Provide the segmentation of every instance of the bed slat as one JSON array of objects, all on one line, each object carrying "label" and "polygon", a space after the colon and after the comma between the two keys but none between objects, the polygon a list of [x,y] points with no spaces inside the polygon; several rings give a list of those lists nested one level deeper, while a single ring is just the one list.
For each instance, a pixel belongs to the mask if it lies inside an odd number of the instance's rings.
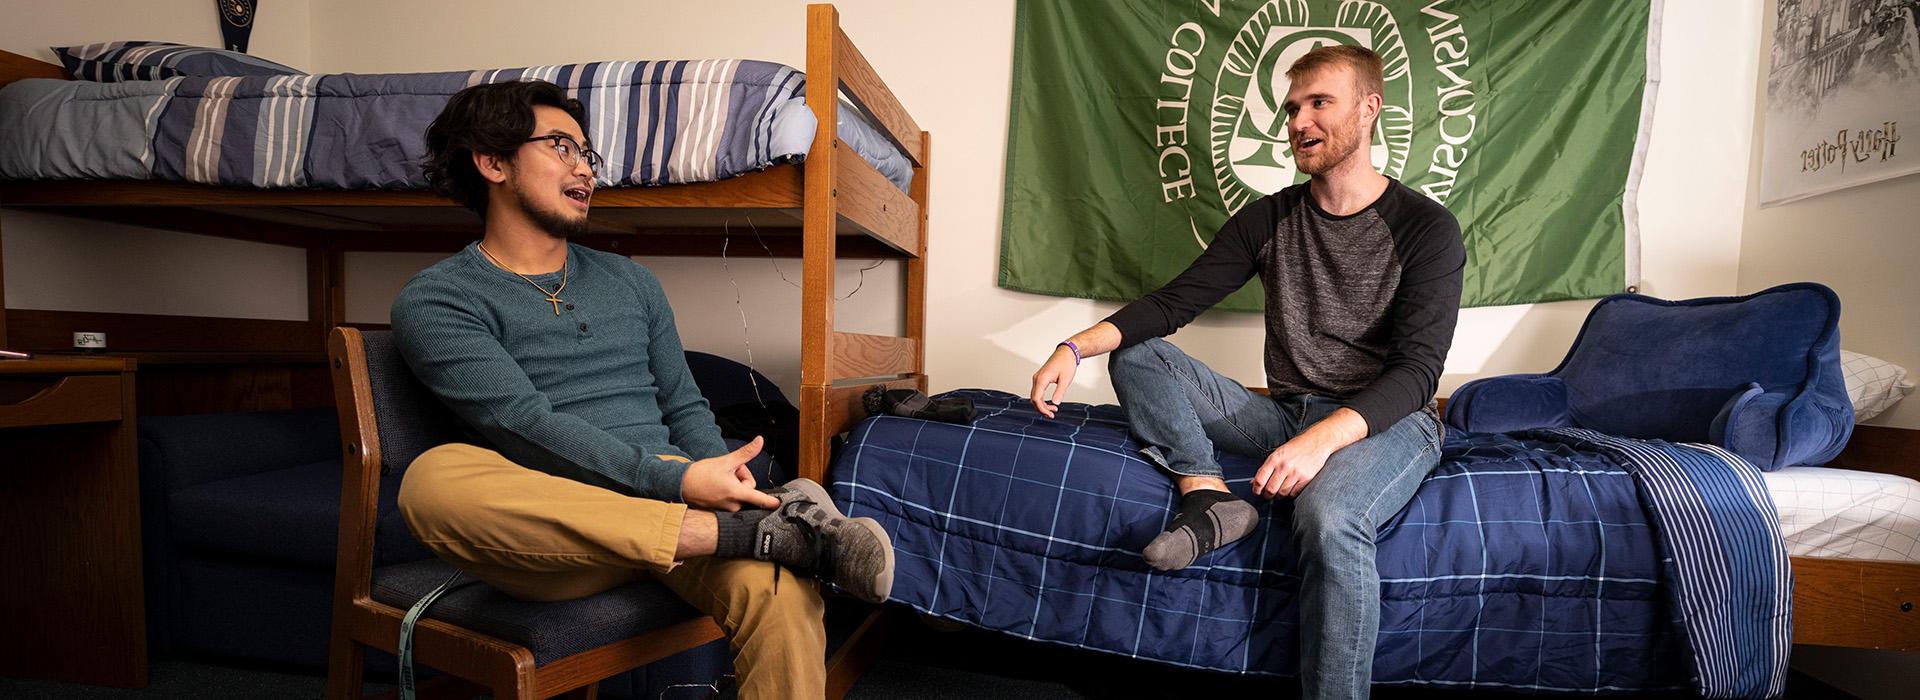
[{"label": "bed slat", "polygon": [[919,237],[919,208],[913,200],[845,146],[836,145],[837,159],[836,180],[834,196],[841,215],[877,239],[886,243],[895,250],[909,257],[916,257],[920,254]]},{"label": "bed slat", "polygon": [[1920,480],[1920,430],[1868,425],[1856,425],[1845,450],[1826,466],[1889,474]]},{"label": "bed slat", "polygon": [[920,370],[917,360],[919,343],[911,338],[836,332],[831,335],[831,376],[835,379],[893,376],[915,373]]},{"label": "bed slat", "polygon": [[838,26],[837,21],[834,33],[834,51],[841,85],[853,103],[869,115],[896,146],[917,166],[922,164],[921,157],[920,129],[859,50]]}]

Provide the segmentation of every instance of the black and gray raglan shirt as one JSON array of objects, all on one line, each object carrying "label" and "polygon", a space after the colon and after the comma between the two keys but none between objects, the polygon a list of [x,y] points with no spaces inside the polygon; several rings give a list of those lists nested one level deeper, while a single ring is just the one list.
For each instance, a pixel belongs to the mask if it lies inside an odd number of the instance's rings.
[{"label": "black and gray raglan shirt", "polygon": [[1442,206],[1393,179],[1380,199],[1351,216],[1332,216],[1315,204],[1304,182],[1254,201],[1232,216],[1194,263],[1161,288],[1128,305],[1106,319],[1122,332],[1121,348],[1173,333],[1258,274],[1265,292],[1265,366],[1268,389],[1275,396],[1308,393],[1340,399],[1364,418],[1371,436],[1431,402],[1451,343],[1459,308],[1465,252],[1458,221]]}]

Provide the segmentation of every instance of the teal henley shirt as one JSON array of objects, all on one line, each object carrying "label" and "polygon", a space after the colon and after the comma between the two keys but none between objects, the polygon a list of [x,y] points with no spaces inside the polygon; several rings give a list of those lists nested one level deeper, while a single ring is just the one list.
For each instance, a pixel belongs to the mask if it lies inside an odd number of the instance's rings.
[{"label": "teal henley shirt", "polygon": [[[665,292],[652,272],[626,257],[569,244],[562,303],[557,308],[528,280],[494,266],[474,244],[414,276],[397,296],[390,313],[394,337],[402,356],[424,385],[502,455],[528,468],[637,496],[677,502],[687,464],[659,456],[663,454],[697,460],[720,456],[728,451],[689,370]],[[529,276],[548,291],[560,287],[562,273]]]}]

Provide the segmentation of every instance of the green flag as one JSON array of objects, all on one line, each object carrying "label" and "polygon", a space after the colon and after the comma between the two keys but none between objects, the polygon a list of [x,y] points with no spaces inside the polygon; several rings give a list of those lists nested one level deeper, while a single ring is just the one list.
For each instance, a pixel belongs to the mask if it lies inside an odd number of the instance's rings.
[{"label": "green flag", "polygon": [[[1018,4],[999,284],[1007,289],[1106,300],[1131,300],[1160,286],[1195,259],[1227,217],[1252,200],[1307,178],[1294,167],[1282,107],[1288,84],[1285,72],[1295,58],[1322,44],[1367,45],[1385,61],[1383,107],[1370,152],[1375,168],[1448,207],[1460,221],[1468,252],[1463,306],[1483,306],[1598,297],[1635,285],[1631,221],[1626,212],[1638,173],[1636,149],[1648,87],[1648,28],[1652,1],[1510,0],[1021,0]],[[1258,290],[1244,289],[1226,300],[1224,309],[1260,310]]]}]

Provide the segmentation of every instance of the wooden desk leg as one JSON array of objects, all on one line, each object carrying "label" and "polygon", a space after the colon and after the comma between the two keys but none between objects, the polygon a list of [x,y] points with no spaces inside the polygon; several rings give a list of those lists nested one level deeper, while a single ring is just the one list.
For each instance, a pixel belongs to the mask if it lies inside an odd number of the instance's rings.
[{"label": "wooden desk leg", "polygon": [[[132,419],[116,422],[0,430],[0,615],[0,676],[28,677],[129,688],[145,687],[148,682],[137,480]],[[125,415],[132,416],[132,375],[125,375]]]}]

